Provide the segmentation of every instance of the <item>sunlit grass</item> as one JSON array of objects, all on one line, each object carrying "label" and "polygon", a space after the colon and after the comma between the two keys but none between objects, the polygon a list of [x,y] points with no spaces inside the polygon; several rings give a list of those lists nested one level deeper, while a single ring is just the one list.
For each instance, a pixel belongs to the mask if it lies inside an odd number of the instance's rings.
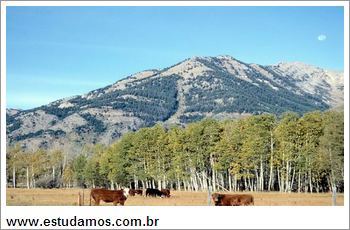
[{"label": "sunlit grass", "polygon": [[[7,205],[17,205],[22,206],[29,205],[38,206],[42,205],[55,206],[69,206],[78,205],[78,194],[84,195],[84,205],[89,205],[89,197],[90,189],[37,189],[7,188],[6,195]],[[268,192],[257,192],[255,193],[249,193],[254,196],[255,206],[328,206],[332,205],[332,195],[329,193],[312,193],[290,193]],[[137,195],[133,197],[129,196],[125,204],[131,206],[204,206],[208,205],[208,192],[203,192],[171,191],[171,198],[162,198],[146,197]],[[337,205],[344,205],[344,198],[343,194],[337,194]],[[101,205],[112,205],[111,203],[107,204],[101,201]]]}]

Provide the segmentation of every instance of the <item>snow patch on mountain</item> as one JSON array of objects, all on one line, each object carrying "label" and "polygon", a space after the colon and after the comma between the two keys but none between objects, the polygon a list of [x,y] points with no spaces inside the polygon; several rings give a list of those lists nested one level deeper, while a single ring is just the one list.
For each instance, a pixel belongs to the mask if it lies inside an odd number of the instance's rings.
[{"label": "snow patch on mountain", "polygon": [[249,70],[250,70],[247,65],[244,64],[229,56],[225,55],[221,55],[217,57],[220,61],[221,61],[220,66],[226,70],[229,73],[242,80],[247,81],[251,83],[253,82],[249,77]]},{"label": "snow patch on mountain", "polygon": [[271,66],[277,73],[290,79],[294,80],[296,85],[303,91],[314,95],[318,95],[323,98],[326,103],[332,106],[337,106],[343,104],[344,95],[343,91],[344,83],[344,77],[343,73],[338,72],[334,71],[328,71],[315,66],[314,66],[299,62],[289,62],[287,63],[280,63],[276,65]]},{"label": "snow patch on mountain", "polygon": [[67,108],[72,107],[75,105],[73,104],[68,101],[65,101],[61,103],[58,107],[59,108]]},{"label": "snow patch on mountain", "polygon": [[170,68],[164,72],[160,73],[160,76],[167,76],[175,74],[179,75],[185,79],[189,79],[204,75],[208,72],[206,71],[212,71],[212,69],[206,66],[202,63],[199,61],[197,57],[194,58],[190,59],[189,59],[175,66]]},{"label": "snow patch on mountain", "polygon": [[50,128],[50,129],[55,130],[62,130],[68,133],[69,133],[77,127],[85,125],[87,123],[85,119],[80,116],[79,114],[75,113],[69,116],[68,116],[61,121],[55,120],[56,122],[56,124],[51,127]]},{"label": "snow patch on mountain", "polygon": [[139,72],[123,80],[117,82],[107,89],[104,93],[108,93],[112,92],[116,90],[122,90],[126,88],[127,84],[129,84],[135,81],[145,79],[143,78],[147,78],[157,73],[159,71],[153,70],[148,70],[140,72]]}]

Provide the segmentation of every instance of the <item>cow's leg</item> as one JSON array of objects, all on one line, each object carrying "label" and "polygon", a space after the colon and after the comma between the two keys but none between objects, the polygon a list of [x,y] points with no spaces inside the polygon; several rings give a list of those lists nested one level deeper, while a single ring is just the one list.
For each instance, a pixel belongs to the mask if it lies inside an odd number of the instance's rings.
[{"label": "cow's leg", "polygon": [[95,200],[95,206],[99,206],[100,204],[100,199],[97,197]]}]

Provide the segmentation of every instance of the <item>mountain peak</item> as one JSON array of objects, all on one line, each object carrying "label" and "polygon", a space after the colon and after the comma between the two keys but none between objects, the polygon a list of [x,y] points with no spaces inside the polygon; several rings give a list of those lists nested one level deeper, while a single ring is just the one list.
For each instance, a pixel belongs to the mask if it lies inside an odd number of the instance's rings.
[{"label": "mountain peak", "polygon": [[221,59],[232,60],[236,60],[236,59],[229,55],[220,55],[216,56],[216,58]]},{"label": "mountain peak", "polygon": [[227,59],[236,60],[236,59],[229,55],[223,54],[215,56],[194,56],[188,59],[185,60],[192,60],[196,61],[201,60],[211,60],[216,58],[217,59]]},{"label": "mountain peak", "polygon": [[166,76],[173,75],[173,74],[181,76],[181,77],[186,79],[196,77],[196,76],[205,74],[207,71],[211,71],[212,69],[205,64],[205,62],[211,61],[212,57],[203,57],[195,56],[193,57],[185,60],[171,67],[166,69],[160,73],[160,76]]}]

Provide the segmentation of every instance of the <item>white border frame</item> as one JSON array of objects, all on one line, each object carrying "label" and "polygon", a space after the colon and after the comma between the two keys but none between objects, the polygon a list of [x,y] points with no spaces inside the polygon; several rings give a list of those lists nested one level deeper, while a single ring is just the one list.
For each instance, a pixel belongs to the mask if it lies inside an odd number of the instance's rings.
[{"label": "white border frame", "polygon": [[[218,229],[233,228],[243,229],[252,228],[263,228],[276,229],[289,228],[296,229],[300,228],[333,229],[349,228],[349,120],[349,1],[290,1],[286,2],[264,1],[191,1],[123,1],[119,2],[105,1],[10,1],[1,1],[1,8],[1,133],[1,229],[6,229],[5,218],[22,218],[55,217],[70,218],[77,214],[82,218],[108,218],[143,218],[148,215],[154,218],[160,218],[159,228],[167,229],[184,228]],[[38,206],[24,207],[6,206],[6,164],[5,160],[6,146],[6,42],[6,10],[7,6],[344,6],[344,96],[345,148],[344,165],[345,169],[344,206],[330,207],[285,207],[281,206],[267,207],[240,207],[233,209],[229,207],[200,207],[196,206],[182,207],[159,207],[140,206],[110,207],[106,206],[97,208],[89,207],[76,207]]]}]

